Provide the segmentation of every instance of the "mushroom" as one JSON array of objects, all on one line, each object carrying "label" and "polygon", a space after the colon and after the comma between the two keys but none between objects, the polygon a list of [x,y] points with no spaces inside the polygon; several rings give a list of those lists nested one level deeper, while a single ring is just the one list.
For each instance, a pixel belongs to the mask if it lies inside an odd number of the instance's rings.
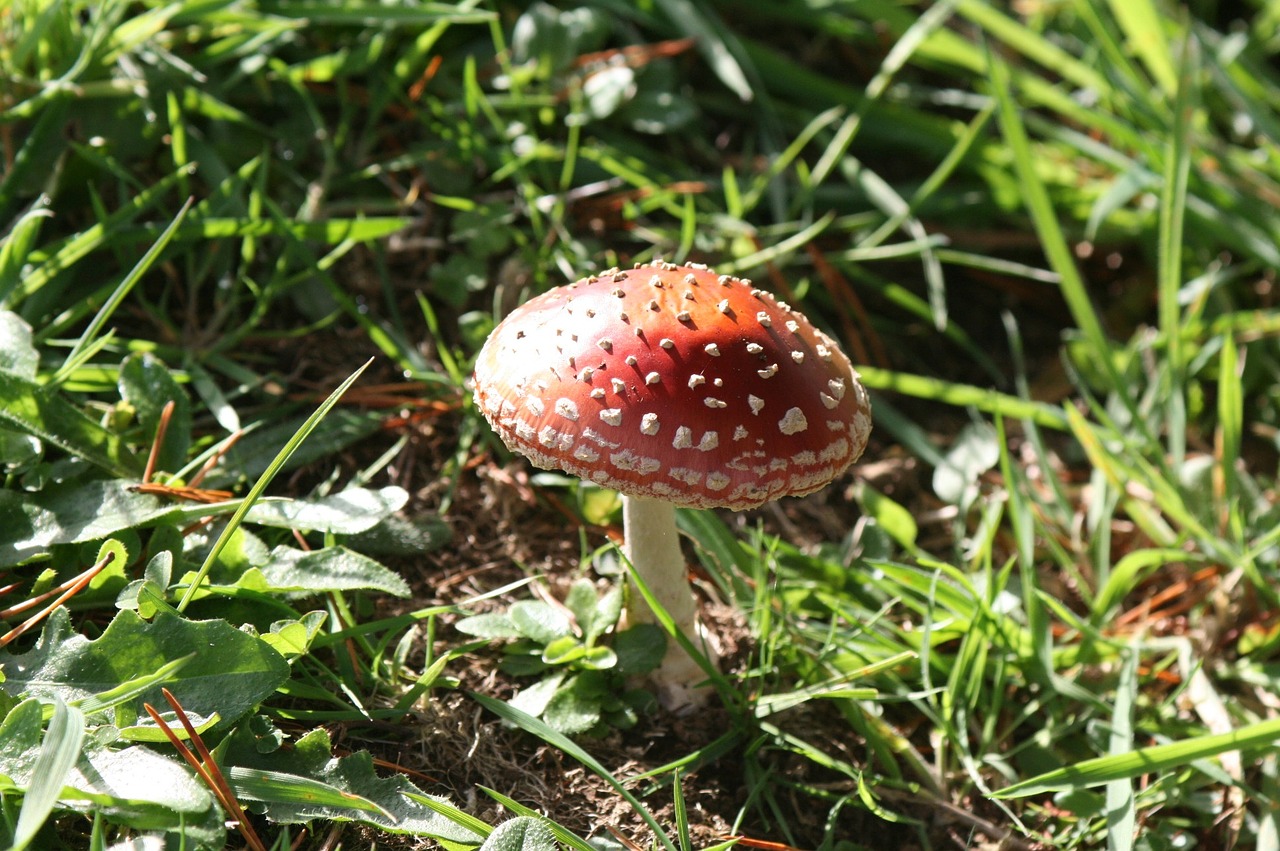
[{"label": "mushroom", "polygon": [[[717,274],[705,265],[655,262],[628,270],[612,269],[548,291],[517,308],[497,326],[479,353],[473,374],[477,406],[506,444],[542,468],[562,470],[623,494],[624,551],[633,568],[677,627],[716,658],[699,620],[677,534],[674,507],[748,509],[782,496],[811,494],[836,477],[861,455],[871,429],[869,400],[847,356],[802,315],[745,279]],[[667,708],[693,707],[703,700],[696,686],[706,675],[682,648],[674,646],[651,678]],[[653,615],[639,594],[632,593],[626,609],[629,622],[653,622]]]}]

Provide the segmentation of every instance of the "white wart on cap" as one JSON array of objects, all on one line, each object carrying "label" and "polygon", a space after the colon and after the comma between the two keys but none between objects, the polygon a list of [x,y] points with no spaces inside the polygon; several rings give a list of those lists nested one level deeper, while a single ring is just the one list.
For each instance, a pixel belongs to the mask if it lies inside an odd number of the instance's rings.
[{"label": "white wart on cap", "polygon": [[810,494],[841,473],[862,454],[871,428],[869,399],[845,353],[802,315],[744,279],[718,275],[706,266],[657,263],[624,271],[612,270],[548,291],[513,311],[493,332],[477,357],[474,393],[480,409],[507,445],[542,468],[559,469],[622,492],[692,507],[751,508],[781,496]]}]

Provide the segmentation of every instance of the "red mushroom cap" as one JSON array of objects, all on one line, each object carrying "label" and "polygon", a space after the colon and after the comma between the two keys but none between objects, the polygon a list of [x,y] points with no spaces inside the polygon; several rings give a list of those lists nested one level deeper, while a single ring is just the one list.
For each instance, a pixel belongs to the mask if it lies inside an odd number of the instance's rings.
[{"label": "red mushroom cap", "polygon": [[550,290],[513,311],[493,332],[477,357],[474,379],[477,405],[506,444],[543,468],[560,469],[627,494],[662,499],[684,506],[750,508],[781,496],[807,494],[824,486],[861,456],[871,428],[869,398],[844,352],[802,315],[744,279],[718,275],[706,266],[657,263],[623,271],[613,270]]}]

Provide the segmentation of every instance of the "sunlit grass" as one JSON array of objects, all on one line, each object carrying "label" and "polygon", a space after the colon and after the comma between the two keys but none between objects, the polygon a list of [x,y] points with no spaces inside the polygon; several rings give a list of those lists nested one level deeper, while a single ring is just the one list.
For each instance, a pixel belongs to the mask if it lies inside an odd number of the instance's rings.
[{"label": "sunlit grass", "polygon": [[[111,3],[22,1],[0,12],[0,545],[7,594],[33,598],[83,571],[104,543],[125,554],[51,617],[45,642],[144,640],[151,620],[169,617],[176,639],[154,642],[155,661],[215,622],[262,652],[256,664],[237,656],[235,697],[182,696],[207,725],[200,734],[249,771],[255,743],[291,741],[289,794],[340,801],[320,725],[350,724],[352,750],[377,744],[379,722],[411,727],[496,651],[450,628],[475,595],[389,614],[376,606],[410,586],[376,559],[412,566],[444,544],[442,528],[478,515],[477,474],[508,461],[468,402],[470,359],[497,319],[526,296],[599,268],[657,257],[707,261],[780,293],[844,343],[874,394],[877,434],[863,466],[811,505],[749,516],[682,513],[707,597],[727,603],[743,632],[740,666],[718,683],[726,728],[634,782],[581,743],[483,693],[469,699],[599,775],[670,848],[729,841],[693,835],[685,799],[718,760],[741,768],[741,801],[717,810],[734,832],[800,847],[861,848],[846,826],[876,824],[875,840],[941,848],[938,822],[979,839],[1123,849],[1191,843],[1279,848],[1274,807],[1277,510],[1274,497],[1278,419],[1274,270],[1280,266],[1280,129],[1274,9],[1239,14],[1150,0],[1019,6],[964,0],[948,2],[559,4]],[[35,639],[26,636],[1,657],[4,725],[26,757],[171,755],[129,701],[101,699],[128,682],[33,684],[20,664]],[[581,519],[582,576],[609,578],[610,496],[553,476],[525,479],[518,461],[484,486]],[[13,766],[0,817],[5,841],[71,843],[36,822],[83,830],[74,801]],[[226,841],[218,812],[159,797],[148,822],[108,793],[92,832],[185,829],[193,848]],[[379,777],[353,768],[365,815],[263,801],[265,836],[355,816],[394,830]],[[397,813],[413,832],[475,847],[499,832],[449,797]],[[157,485],[230,489],[233,499],[205,508],[134,491],[171,398]],[[306,417],[370,356],[369,371],[323,419]],[[533,571],[500,593],[505,604],[553,586]],[[542,805],[494,791],[510,817],[538,817]],[[179,656],[164,660],[178,690],[195,687]],[[584,847],[572,828],[550,824],[562,843]],[[67,735],[79,712],[91,736]]]}]

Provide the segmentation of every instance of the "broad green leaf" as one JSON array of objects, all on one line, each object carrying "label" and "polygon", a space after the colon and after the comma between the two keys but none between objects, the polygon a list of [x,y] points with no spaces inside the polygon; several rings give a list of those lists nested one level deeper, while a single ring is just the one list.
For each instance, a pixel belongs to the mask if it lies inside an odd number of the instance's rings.
[{"label": "broad green leaf", "polygon": [[522,689],[508,701],[511,706],[534,717],[541,716],[563,682],[566,674],[562,671],[550,675],[531,686]]},{"label": "broad green leaf", "polygon": [[[9,694],[76,701],[110,691],[122,683],[145,676],[174,660],[195,655],[166,685],[191,713],[208,716],[218,712],[229,724],[253,709],[287,679],[290,671],[284,659],[264,642],[220,620],[190,621],[163,612],[150,624],[129,609],[119,612],[98,638],[90,640],[73,632],[66,608],[59,608],[51,615],[35,648],[20,656],[0,651],[0,663],[6,678],[0,687]],[[125,727],[144,714],[140,705],[147,701],[158,707],[167,706],[156,685],[136,699],[115,707],[117,725]]]},{"label": "broad green leaf", "polygon": [[617,634],[612,645],[617,657],[616,669],[619,673],[626,676],[642,675],[656,669],[664,657],[667,645],[667,636],[661,628],[654,624],[638,624]]},{"label": "broad green leaf", "polygon": [[320,634],[321,629],[328,616],[324,611],[314,611],[306,614],[301,619],[276,622],[272,624],[269,632],[261,634],[260,638],[290,660],[306,653]]},{"label": "broad green leaf", "polygon": [[542,661],[550,665],[564,665],[581,659],[587,653],[587,648],[577,637],[570,635],[554,639],[545,646],[542,655]]},{"label": "broad green leaf", "polygon": [[623,604],[623,596],[622,585],[617,585],[599,597],[591,620],[589,629],[584,629],[588,642],[595,640],[617,624],[621,616]]},{"label": "broad green leaf", "polygon": [[304,551],[289,547],[280,546],[273,549],[269,560],[258,568],[272,591],[308,591],[377,590],[399,597],[410,597],[411,590],[403,578],[374,560],[341,546],[335,546],[309,551]]},{"label": "broad green leaf", "polygon": [[32,331],[30,325],[18,315],[9,311],[0,311],[0,370],[7,371],[21,378],[34,381],[37,375],[38,353],[32,342]]},{"label": "broad green leaf", "polygon": [[56,388],[43,387],[30,378],[0,368],[0,424],[36,437],[117,476],[128,476],[141,471],[139,460],[125,451],[118,437],[64,398]]},{"label": "broad green leaf", "polygon": [[584,577],[574,581],[565,597],[565,605],[573,615],[579,629],[584,637],[591,637],[595,623],[596,607],[598,599],[594,583]]},{"label": "broad green leaf", "polygon": [[347,537],[344,542],[354,550],[377,556],[418,556],[439,548],[448,542],[451,536],[452,529],[440,516],[426,515],[409,519],[396,514],[385,518],[368,530]]},{"label": "broad green leaf", "polygon": [[[221,814],[213,805],[212,796],[185,766],[146,747],[134,746],[119,748],[106,745],[89,736],[76,748],[76,758],[57,789],[58,806],[97,813],[141,829],[165,829],[183,818],[204,841],[217,841]],[[40,761],[43,711],[39,700],[29,699],[16,706],[0,724],[0,788],[29,792],[44,769]]]},{"label": "broad green leaf", "polygon": [[[330,739],[326,731],[318,728],[298,739],[292,749],[260,753],[253,736],[243,729],[234,734],[225,761],[234,791],[257,801],[265,815],[275,823],[294,824],[320,819],[336,821],[359,821],[390,832],[432,837],[449,848],[478,845],[484,838],[409,798],[423,794],[404,776],[379,777],[367,751],[339,758],[332,757]],[[267,771],[277,782],[261,783]]]},{"label": "broad green leaf", "polygon": [[523,634],[506,612],[489,612],[463,618],[455,624],[455,629],[468,635],[491,639],[496,638],[511,639],[520,638]]},{"label": "broad green leaf", "polygon": [[4,490],[0,492],[0,566],[12,565],[45,551],[52,545],[93,541],[124,530],[155,523],[166,518],[181,516],[181,508],[164,502],[157,497],[133,492],[124,480],[73,482],[55,485],[35,494]]},{"label": "broad green leaf", "polygon": [[546,644],[559,637],[572,635],[572,628],[570,619],[564,610],[543,601],[521,600],[512,605],[510,609],[510,618],[523,635],[540,644]]},{"label": "broad green leaf", "polygon": [[519,816],[498,825],[480,847],[479,851],[559,851],[555,835],[541,819],[524,816]]},{"label": "broad green leaf", "polygon": [[408,500],[408,493],[402,488],[391,486],[375,490],[359,487],[351,487],[332,495],[315,499],[278,499],[261,501],[253,506],[245,516],[246,521],[280,528],[328,532],[336,534],[354,534],[368,531],[390,515],[404,507]]},{"label": "broad green leaf", "polygon": [[601,717],[601,694],[589,675],[580,674],[566,681],[553,695],[540,715],[546,723],[559,732],[571,735],[589,730],[599,722]]},{"label": "broad green leaf", "polygon": [[191,425],[192,417],[190,401],[165,364],[149,352],[128,356],[121,365],[118,384],[121,399],[131,405],[136,412],[138,423],[146,440],[154,440],[164,407],[172,400],[174,408],[157,460],[156,470],[175,472],[186,462],[191,440]]}]

